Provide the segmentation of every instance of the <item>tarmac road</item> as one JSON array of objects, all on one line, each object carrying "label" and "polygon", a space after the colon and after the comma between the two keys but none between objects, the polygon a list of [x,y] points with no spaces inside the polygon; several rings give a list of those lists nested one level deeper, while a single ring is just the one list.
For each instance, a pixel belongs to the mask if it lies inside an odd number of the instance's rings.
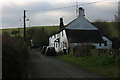
[{"label": "tarmac road", "polygon": [[92,72],[81,69],[78,67],[74,65],[72,65],[64,61],[57,58],[55,57],[57,56],[46,56],[39,54],[41,53],[34,50],[30,50],[30,54],[31,56],[29,70],[30,68],[29,77],[30,78],[102,78],[102,77]]},{"label": "tarmac road", "polygon": [[2,79],[2,56],[0,54],[0,80]]}]

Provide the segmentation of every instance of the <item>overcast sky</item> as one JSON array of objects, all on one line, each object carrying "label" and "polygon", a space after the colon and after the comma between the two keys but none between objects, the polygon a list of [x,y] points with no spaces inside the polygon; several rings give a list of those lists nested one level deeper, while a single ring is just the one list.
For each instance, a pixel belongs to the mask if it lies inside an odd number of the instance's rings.
[{"label": "overcast sky", "polygon": [[[76,18],[76,16],[75,7],[66,8],[60,9],[55,9],[56,8],[67,7],[71,6],[75,6],[76,2],[76,0],[2,0],[0,3],[1,6],[0,7],[1,12],[0,15],[0,22],[1,22],[0,26],[2,26],[2,28],[19,27],[23,27],[23,10],[25,10],[27,11],[26,14],[29,21],[27,21],[27,26],[35,26],[52,25],[58,25],[59,23],[59,18],[62,17],[64,18],[64,23],[66,24],[70,22],[71,21]],[[88,0],[84,0],[84,3],[83,0],[77,0],[79,5],[81,5],[80,7],[83,7],[85,10],[85,17],[91,22],[92,22],[99,19],[107,21],[111,21],[114,20],[114,16],[117,12],[118,2],[120,0]],[[103,1],[98,3],[87,5],[82,5],[83,4],[92,3],[92,2],[101,1]],[[56,10],[48,10],[50,9],[54,9]]]}]

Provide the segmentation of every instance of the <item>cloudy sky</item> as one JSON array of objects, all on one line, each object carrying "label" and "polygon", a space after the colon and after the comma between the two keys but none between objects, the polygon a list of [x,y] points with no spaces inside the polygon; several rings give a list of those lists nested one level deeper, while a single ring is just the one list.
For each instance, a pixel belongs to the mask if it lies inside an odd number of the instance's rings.
[{"label": "cloudy sky", "polygon": [[[1,28],[19,27],[23,27],[23,10],[26,10],[26,15],[29,20],[28,22],[27,20],[27,26],[36,26],[53,25],[58,25],[59,23],[59,18],[62,17],[64,18],[64,23],[66,24],[70,22],[71,21],[76,18],[76,11],[75,13],[76,7],[73,7],[76,5],[76,1],[78,1],[78,4],[79,6],[84,8],[85,10],[85,16],[88,20],[92,22],[99,19],[107,21],[111,21],[114,20],[114,16],[117,12],[118,0],[2,0],[0,3],[0,24]],[[92,2],[98,2],[98,3],[86,5],[86,4],[90,3],[94,3]],[[63,8],[64,7],[66,8]]]}]

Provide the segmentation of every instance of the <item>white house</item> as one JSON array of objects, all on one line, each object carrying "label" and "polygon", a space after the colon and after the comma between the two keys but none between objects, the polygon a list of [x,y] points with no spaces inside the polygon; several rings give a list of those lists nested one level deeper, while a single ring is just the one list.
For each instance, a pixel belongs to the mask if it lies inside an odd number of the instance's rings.
[{"label": "white house", "polygon": [[78,45],[89,43],[93,45],[98,49],[108,49],[112,48],[112,41],[111,41],[107,38],[106,37],[101,35],[98,29],[99,28],[97,28],[93,25],[85,18],[84,9],[80,7],[79,10],[79,16],[67,25],[65,26],[64,27],[63,20],[64,19],[60,18],[60,31],[59,31],[56,33],[55,33],[49,37],[49,46],[54,47],[55,47],[55,48],[57,52],[64,51],[68,51],[69,47],[74,47]]},{"label": "white house", "polygon": [[54,47],[57,52],[63,51],[64,49],[68,49],[68,41],[66,33],[66,31],[64,29],[56,33],[50,37],[49,38],[49,46]]}]

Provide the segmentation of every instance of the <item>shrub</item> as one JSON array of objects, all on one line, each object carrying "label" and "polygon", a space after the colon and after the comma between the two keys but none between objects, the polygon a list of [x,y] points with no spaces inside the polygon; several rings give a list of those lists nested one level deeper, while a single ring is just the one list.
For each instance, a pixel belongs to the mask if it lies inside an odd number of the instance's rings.
[{"label": "shrub", "polygon": [[92,49],[90,52],[91,55],[94,56],[98,56],[100,52],[98,49]]},{"label": "shrub", "polygon": [[2,76],[3,80],[5,79],[6,80],[10,78],[14,78],[18,80],[23,80],[23,77],[24,79],[27,71],[27,62],[29,58],[28,49],[27,51],[27,46],[24,45],[24,42],[22,38],[18,37],[12,37],[8,35],[10,34],[6,33],[3,33],[2,36],[2,41],[3,39],[2,44],[2,67],[3,65],[2,70],[3,70],[2,72]]},{"label": "shrub", "polygon": [[84,56],[91,55],[89,53],[91,49],[95,48],[93,45],[89,44],[87,44],[83,45],[85,44],[78,46],[74,48],[74,55],[77,56]]},{"label": "shrub", "polygon": [[63,51],[61,51],[56,54],[60,55],[64,55]]},{"label": "shrub", "polygon": [[45,28],[40,28],[42,29],[28,29],[27,32],[27,42],[29,46],[31,44],[31,40],[32,38],[32,42],[35,44],[39,45],[40,48],[42,48],[42,46],[48,45],[48,33],[43,29]]}]

